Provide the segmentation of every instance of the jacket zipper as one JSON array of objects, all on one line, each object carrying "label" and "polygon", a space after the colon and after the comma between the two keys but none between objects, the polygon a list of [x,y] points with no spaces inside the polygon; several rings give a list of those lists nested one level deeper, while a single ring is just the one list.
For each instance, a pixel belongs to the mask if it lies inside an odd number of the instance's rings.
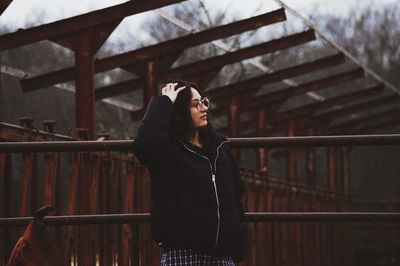
[{"label": "jacket zipper", "polygon": [[207,160],[209,163],[210,168],[212,176],[212,183],[213,183],[216,200],[217,208],[217,229],[214,247],[214,250],[217,246],[219,238],[220,224],[220,209],[218,193],[216,183],[216,179],[215,181],[216,175],[216,164],[219,154],[219,148],[225,143],[230,142],[228,141],[223,141],[217,148],[217,152],[216,157],[214,161],[214,171],[213,171],[211,162],[207,157],[197,153],[189,148],[182,142],[181,142],[184,147],[191,152]]}]

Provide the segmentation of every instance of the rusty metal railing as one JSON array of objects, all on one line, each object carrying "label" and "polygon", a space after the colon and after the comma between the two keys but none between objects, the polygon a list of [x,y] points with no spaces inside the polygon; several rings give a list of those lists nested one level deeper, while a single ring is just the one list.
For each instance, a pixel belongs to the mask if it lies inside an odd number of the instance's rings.
[{"label": "rusty metal railing", "polygon": [[[392,134],[390,135],[358,135],[336,136],[278,137],[240,138],[230,138],[232,147],[237,148],[297,147],[340,146],[400,145],[400,134]],[[254,224],[266,222],[292,222],[293,227],[297,222],[334,222],[389,223],[400,223],[400,213],[395,212],[391,213],[355,212],[279,212],[287,210],[280,208],[267,208],[263,211],[277,210],[277,212],[268,212],[246,213],[246,221]],[[117,224],[129,224],[133,238],[129,248],[133,265],[139,265],[141,257],[140,238],[141,232],[145,232],[145,228],[140,229],[141,225],[149,222],[149,213],[144,213],[136,213],[132,214],[102,214],[58,216],[49,216],[43,219],[44,223],[51,226],[72,225]],[[116,140],[112,141],[46,141],[24,142],[0,142],[0,153],[58,152],[81,152],[104,151],[133,151],[134,140]],[[33,217],[16,217],[12,218],[0,218],[0,229],[23,226],[31,221]],[[338,210],[327,208],[318,208],[314,210],[333,211]],[[286,199],[282,206],[289,204]],[[137,210],[147,212],[147,209]],[[289,227],[285,225],[282,230]],[[300,209],[293,208],[293,210],[297,211]],[[289,197],[286,193],[283,197]]]},{"label": "rusty metal railing", "polygon": [[[332,222],[351,222],[374,223],[400,223],[400,213],[344,212],[267,212],[263,213],[245,213],[246,222]],[[150,222],[150,213],[137,213],[135,214],[115,214],[93,215],[50,216],[41,219],[43,223],[50,226],[75,225],[113,224],[130,224],[134,236],[132,243],[132,266],[140,265],[140,237],[140,224]],[[15,227],[26,226],[34,217],[16,217],[14,218],[0,218],[0,227]]]},{"label": "rusty metal railing", "polygon": [[[288,147],[338,146],[345,146],[349,145],[353,146],[400,145],[400,134],[385,134],[381,135],[351,135],[329,136],[307,136],[285,137],[266,137],[244,138],[230,138],[231,146],[237,148],[255,148]],[[93,151],[107,151],[111,150],[118,151],[132,151],[134,140],[112,140],[108,141],[55,141],[47,142],[43,141],[37,142],[6,142],[0,143],[0,153],[38,152],[73,152],[84,151],[88,152]]]},{"label": "rusty metal railing", "polygon": [[[17,132],[26,133],[30,134],[34,136],[39,136],[45,138],[58,139],[56,140],[69,141],[76,140],[75,138],[68,136],[59,134],[52,132],[52,130],[47,131],[39,130],[35,128],[31,127],[25,127],[3,122],[0,122],[0,128],[3,129],[8,129]],[[52,127],[48,125],[48,129],[52,129]],[[42,123],[46,124],[46,120]]]},{"label": "rusty metal railing", "polygon": [[[380,212],[256,212],[250,212],[245,214],[245,221],[248,222],[349,222],[372,223],[400,223],[400,213]],[[42,219],[44,224],[52,226],[75,225],[119,224],[146,223],[150,221],[150,213],[136,213],[134,214],[108,214],[86,215],[54,216],[48,216]],[[34,217],[15,217],[13,218],[0,218],[0,227],[17,227],[26,226]]]}]

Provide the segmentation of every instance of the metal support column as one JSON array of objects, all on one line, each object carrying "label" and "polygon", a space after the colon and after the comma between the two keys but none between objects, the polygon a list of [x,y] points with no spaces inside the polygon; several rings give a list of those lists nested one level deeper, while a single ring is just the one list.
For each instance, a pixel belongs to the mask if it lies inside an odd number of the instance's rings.
[{"label": "metal support column", "polygon": [[158,63],[155,61],[149,61],[146,65],[146,74],[145,85],[143,93],[143,102],[145,107],[148,107],[147,106],[153,97],[157,95],[158,91],[159,75],[158,67]]},{"label": "metal support column", "polygon": [[76,42],[75,52],[76,76],[76,127],[81,128],[85,128],[89,130],[89,139],[93,139],[95,135],[94,108],[95,101],[94,92],[94,54],[92,34],[89,30],[84,32],[80,32]]}]

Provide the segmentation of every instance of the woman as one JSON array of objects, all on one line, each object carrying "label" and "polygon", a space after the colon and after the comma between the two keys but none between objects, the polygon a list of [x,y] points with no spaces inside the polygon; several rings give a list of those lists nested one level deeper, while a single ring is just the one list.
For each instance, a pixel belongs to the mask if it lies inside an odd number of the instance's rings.
[{"label": "woman", "polygon": [[209,100],[201,94],[195,85],[181,81],[169,83],[162,88],[162,95],[154,98],[149,105],[143,120],[139,128],[138,136],[135,141],[135,152],[137,157],[150,171],[152,182],[152,210],[151,221],[152,237],[164,250],[161,260],[161,265],[231,265],[243,259],[244,245],[243,219],[244,215],[243,208],[241,201],[243,194],[243,186],[226,138],[214,132],[208,120],[208,115]]}]

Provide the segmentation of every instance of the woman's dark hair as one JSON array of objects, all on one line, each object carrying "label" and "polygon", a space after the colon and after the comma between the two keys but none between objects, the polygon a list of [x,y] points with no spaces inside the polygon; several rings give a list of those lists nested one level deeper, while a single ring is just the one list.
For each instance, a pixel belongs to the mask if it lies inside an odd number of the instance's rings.
[{"label": "woman's dark hair", "polygon": [[[193,97],[191,89],[192,88],[196,89],[203,98],[204,96],[200,89],[195,85],[186,81],[178,80],[172,80],[167,83],[177,83],[176,88],[185,87],[178,95],[175,101],[173,113],[171,121],[171,128],[172,138],[176,140],[181,139],[187,141],[194,137],[196,129],[193,123],[190,111],[192,98]],[[208,135],[212,128],[207,117],[207,126],[198,129],[201,142],[205,142]]]}]

